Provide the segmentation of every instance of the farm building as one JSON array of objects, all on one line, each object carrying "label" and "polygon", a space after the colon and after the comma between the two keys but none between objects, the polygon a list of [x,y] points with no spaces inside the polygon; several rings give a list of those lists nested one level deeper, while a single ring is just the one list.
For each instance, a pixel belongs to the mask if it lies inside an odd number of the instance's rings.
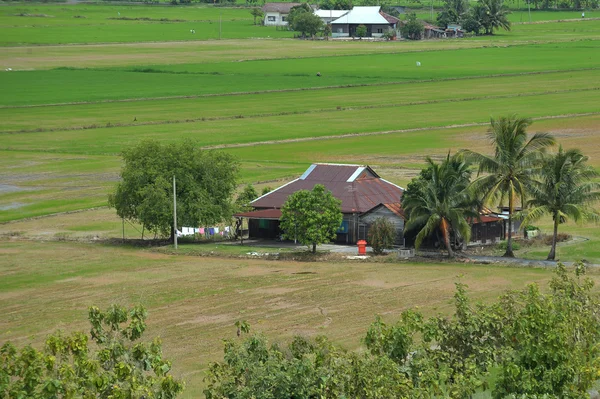
[{"label": "farm building", "polygon": [[236,218],[248,218],[249,238],[276,238],[280,235],[279,220],[281,216],[281,208],[289,196],[299,190],[310,190],[317,184],[321,184],[337,198],[342,201],[341,208],[343,215],[343,221],[338,231],[336,243],[356,243],[359,239],[367,239],[369,226],[378,216],[390,217],[397,229],[397,243],[402,243],[404,224],[404,218],[400,208],[400,202],[404,189],[381,178],[374,170],[367,166],[336,164],[313,164],[298,178],[258,198],[251,203],[253,211],[235,214]]},{"label": "farm building", "polygon": [[399,19],[381,11],[381,6],[371,6],[367,7],[353,7],[353,9],[339,18],[331,22],[332,28],[332,37],[352,37],[356,36],[356,30],[360,25],[364,25],[367,29],[367,33],[366,37],[383,37],[384,32],[389,28],[397,29]]},{"label": "farm building", "polygon": [[287,26],[288,24],[287,17],[290,11],[293,7],[301,5],[301,3],[272,2],[274,3],[266,3],[262,8],[264,15],[264,26]]},{"label": "farm building", "polygon": [[329,24],[333,21],[341,17],[350,11],[348,10],[314,10],[314,14],[320,18],[325,24]]}]

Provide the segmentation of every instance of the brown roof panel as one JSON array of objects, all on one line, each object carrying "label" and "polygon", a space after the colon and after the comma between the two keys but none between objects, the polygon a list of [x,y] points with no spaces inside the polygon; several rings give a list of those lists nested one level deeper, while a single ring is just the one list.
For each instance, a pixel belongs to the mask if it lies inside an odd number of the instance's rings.
[{"label": "brown roof panel", "polygon": [[245,212],[238,213],[233,216],[237,217],[244,217],[254,219],[273,219],[278,220],[282,214],[280,209],[267,209],[263,210],[260,210]]},{"label": "brown roof panel", "polygon": [[[322,184],[337,198],[342,201],[341,208],[343,213],[363,213],[382,203],[399,203],[403,192],[402,188],[380,178],[368,167],[352,165],[329,165],[317,164],[308,169],[302,177],[282,186],[250,203],[257,209],[280,208],[285,202],[288,196],[300,190],[311,190],[317,184]],[[364,172],[367,176],[360,178]],[[357,170],[359,174],[355,176]]]},{"label": "brown roof panel", "polygon": [[290,12],[291,8],[295,6],[299,6],[301,3],[278,2],[274,2],[270,3],[267,3],[263,5],[262,10],[264,12],[278,12],[283,14],[287,14]]}]

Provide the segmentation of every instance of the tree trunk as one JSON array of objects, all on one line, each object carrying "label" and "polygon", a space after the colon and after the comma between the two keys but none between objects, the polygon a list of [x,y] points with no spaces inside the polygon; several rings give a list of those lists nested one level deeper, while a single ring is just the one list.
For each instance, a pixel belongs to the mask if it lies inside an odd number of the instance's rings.
[{"label": "tree trunk", "polygon": [[175,238],[175,234],[174,227],[175,226],[171,225],[171,231],[169,241],[170,243],[174,244]]},{"label": "tree trunk", "polygon": [[514,255],[512,245],[512,225],[513,203],[513,196],[512,189],[509,195],[509,208],[508,229],[507,246],[506,251],[503,256],[504,257],[509,257],[514,258]]},{"label": "tree trunk", "polygon": [[313,242],[312,247],[312,253],[316,253],[316,243]]},{"label": "tree trunk", "polygon": [[449,258],[455,257],[452,249],[451,246],[449,234],[449,228],[448,223],[446,219],[442,219],[441,224],[443,237],[445,245],[447,249]]},{"label": "tree trunk", "polygon": [[553,236],[550,253],[549,254],[547,258],[547,260],[555,260],[556,252],[557,235],[558,233],[559,216],[555,214],[554,227],[553,232]]}]

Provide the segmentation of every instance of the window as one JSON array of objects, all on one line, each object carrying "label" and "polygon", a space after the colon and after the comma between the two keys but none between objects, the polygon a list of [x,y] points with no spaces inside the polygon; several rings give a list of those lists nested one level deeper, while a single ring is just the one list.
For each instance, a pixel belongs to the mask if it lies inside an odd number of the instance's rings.
[{"label": "window", "polygon": [[268,16],[267,19],[270,22],[275,22],[276,20],[276,16]]},{"label": "window", "polygon": [[377,31],[377,33],[383,33],[383,30],[380,28],[378,28]]},{"label": "window", "polygon": [[284,16],[282,16],[282,22],[285,22],[286,21],[286,17]]}]

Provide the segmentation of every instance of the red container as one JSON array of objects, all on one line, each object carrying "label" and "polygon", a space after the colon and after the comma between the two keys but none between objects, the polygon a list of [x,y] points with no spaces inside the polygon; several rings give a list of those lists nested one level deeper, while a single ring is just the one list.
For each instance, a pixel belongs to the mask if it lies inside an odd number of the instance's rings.
[{"label": "red container", "polygon": [[361,255],[366,255],[366,250],[367,242],[364,240],[360,240],[357,242],[358,250],[358,254]]}]

